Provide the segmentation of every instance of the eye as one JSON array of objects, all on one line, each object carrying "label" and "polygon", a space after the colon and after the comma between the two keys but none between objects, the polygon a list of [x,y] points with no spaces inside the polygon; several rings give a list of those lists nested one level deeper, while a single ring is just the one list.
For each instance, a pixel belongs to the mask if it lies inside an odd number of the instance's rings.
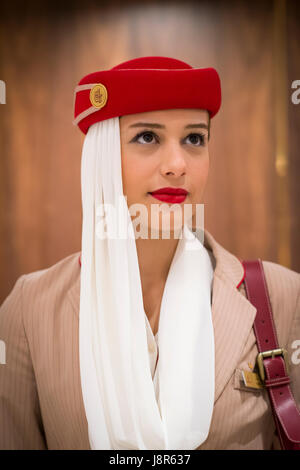
[{"label": "eye", "polygon": [[[204,146],[205,144],[205,134],[197,133],[192,133],[194,134],[190,134],[186,137],[189,138],[189,137],[191,138],[191,142],[193,145],[200,146]],[[198,141],[198,145],[197,143]]]},{"label": "eye", "polygon": [[[154,143],[152,139],[153,139],[154,136],[157,137],[156,134],[151,131],[143,131],[138,134],[133,138],[132,142],[145,143],[151,144]],[[141,140],[139,140],[141,136],[144,140],[144,142],[140,141]]]},{"label": "eye", "polygon": [[[139,133],[133,138],[131,142],[136,142],[142,144],[154,144],[153,137],[155,137],[157,143],[159,141],[158,137],[154,132],[150,131],[144,131]],[[187,136],[186,139],[190,138],[190,141],[193,146],[204,146],[205,144],[205,134],[199,133],[192,133]],[[144,140],[139,140],[142,138]]]}]

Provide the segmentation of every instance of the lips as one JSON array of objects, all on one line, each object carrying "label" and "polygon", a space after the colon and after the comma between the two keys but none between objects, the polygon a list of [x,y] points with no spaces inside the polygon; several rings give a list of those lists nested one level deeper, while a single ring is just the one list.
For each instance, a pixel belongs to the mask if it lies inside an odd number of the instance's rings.
[{"label": "lips", "polygon": [[189,193],[184,189],[180,188],[164,187],[166,188],[161,188],[155,191],[149,193],[153,195],[155,194],[159,194],[178,195],[186,195]]},{"label": "lips", "polygon": [[158,190],[148,193],[150,194],[155,198],[163,202],[174,203],[180,203],[184,201],[188,193],[187,191],[181,188],[174,188],[169,187],[165,188],[161,188]]}]

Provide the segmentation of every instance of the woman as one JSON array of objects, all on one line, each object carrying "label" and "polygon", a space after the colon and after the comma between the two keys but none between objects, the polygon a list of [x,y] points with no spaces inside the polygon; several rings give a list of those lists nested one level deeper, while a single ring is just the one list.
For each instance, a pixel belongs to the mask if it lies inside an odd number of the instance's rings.
[{"label": "woman", "polygon": [[[0,448],[29,449],[264,449],[279,448],[269,401],[265,388],[252,389],[243,383],[243,371],[253,371],[258,352],[253,327],[256,309],[247,299],[243,283],[244,271],[241,261],[218,244],[211,234],[201,226],[201,210],[209,166],[208,142],[211,118],[218,112],[221,101],[219,76],[214,69],[195,69],[180,60],[163,57],[144,57],[125,62],[109,70],[90,74],[81,80],[75,91],[75,122],[86,135],[82,155],[82,195],[83,217],[81,254],[76,252],[47,269],[21,276],[0,309],[0,336],[6,345],[6,364],[1,366]],[[280,346],[293,353],[292,343],[300,337],[299,274],[277,264],[263,261]],[[290,367],[291,387],[296,400],[300,404],[299,366],[295,360]]]}]

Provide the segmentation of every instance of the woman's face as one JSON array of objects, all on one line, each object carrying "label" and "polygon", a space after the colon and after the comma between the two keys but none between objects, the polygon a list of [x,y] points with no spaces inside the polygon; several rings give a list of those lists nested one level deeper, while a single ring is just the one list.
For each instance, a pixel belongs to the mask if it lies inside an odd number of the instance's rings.
[{"label": "woman's face", "polygon": [[[162,227],[161,213],[159,217],[159,227],[151,219],[151,209],[155,203],[158,207],[166,204],[165,209],[168,213],[172,231],[184,223],[183,214],[185,205],[189,204],[194,218],[197,204],[203,203],[203,195],[208,176],[209,168],[208,134],[209,116],[207,110],[193,109],[170,109],[127,115],[120,117],[120,126],[123,192],[127,199],[128,208],[134,204],[142,204],[147,212],[147,217],[143,216],[141,223],[161,231]],[[173,208],[177,214],[181,212],[179,226],[174,217],[174,212],[169,210],[175,202],[162,202],[154,197],[149,193],[165,187],[180,188],[185,189],[188,193],[184,201],[176,204]]]}]

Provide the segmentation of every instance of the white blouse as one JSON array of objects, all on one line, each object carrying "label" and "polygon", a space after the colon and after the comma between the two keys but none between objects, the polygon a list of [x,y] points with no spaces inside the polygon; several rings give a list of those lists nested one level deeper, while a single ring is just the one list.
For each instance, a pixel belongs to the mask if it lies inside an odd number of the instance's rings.
[{"label": "white blouse", "polygon": [[154,379],[154,376],[156,369],[158,354],[158,332],[154,335],[150,324],[147,315],[145,314],[146,327],[147,335],[148,349],[150,365],[152,379]]},{"label": "white blouse", "polygon": [[[158,332],[154,335],[146,313],[145,314],[145,319],[147,336],[148,350],[150,369],[155,391],[156,400],[158,404],[159,410],[160,410],[158,383],[157,365],[159,357],[158,342]],[[207,252],[209,255],[213,271],[215,269],[216,261],[211,251],[207,249]]]},{"label": "white blouse", "polygon": [[154,387],[156,399],[160,411],[161,413],[159,399],[158,378],[158,374],[156,373],[157,369],[157,365],[159,353],[158,348],[158,332],[154,335],[146,313],[145,312],[145,317],[147,337],[148,349],[150,369]]},{"label": "white blouse", "polygon": [[[155,374],[157,365],[158,353],[158,332],[154,335],[146,313],[145,314],[145,318],[147,335],[148,349],[150,366],[152,378],[154,381],[155,377]],[[211,251],[207,249],[210,259],[213,270],[215,269],[216,261]]]}]

